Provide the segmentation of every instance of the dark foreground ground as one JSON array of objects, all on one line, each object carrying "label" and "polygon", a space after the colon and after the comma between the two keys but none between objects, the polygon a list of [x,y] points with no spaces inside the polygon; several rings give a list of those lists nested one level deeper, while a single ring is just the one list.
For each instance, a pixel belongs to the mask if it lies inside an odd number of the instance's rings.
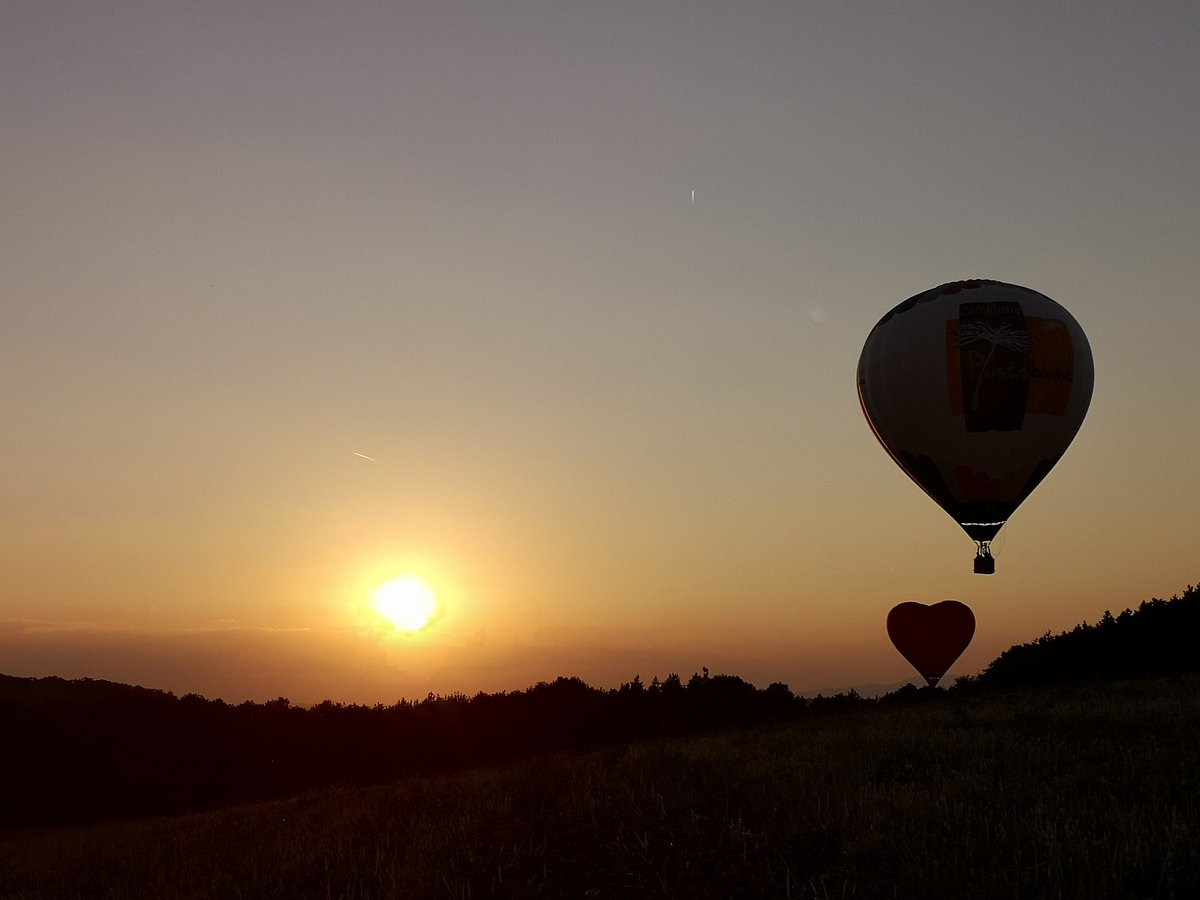
[{"label": "dark foreground ground", "polygon": [[990,898],[1192,898],[1200,895],[1200,677],[1185,677],[960,697],[928,692],[906,704],[874,706],[779,726],[671,740],[436,778],[408,779],[377,787],[323,791],[285,800],[181,817],[0,833],[0,898],[364,898],[603,897]]}]

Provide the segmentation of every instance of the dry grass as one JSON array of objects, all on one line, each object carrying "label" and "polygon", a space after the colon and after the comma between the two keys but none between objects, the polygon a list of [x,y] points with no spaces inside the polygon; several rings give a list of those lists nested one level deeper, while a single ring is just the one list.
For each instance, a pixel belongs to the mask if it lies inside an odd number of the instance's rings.
[{"label": "dry grass", "polygon": [[375,788],[331,791],[200,815],[0,836],[0,897],[47,899],[73,897],[186,898],[780,897],[1069,898],[1200,897],[1200,679],[1188,678],[985,697],[947,697],[905,708],[871,708],[780,727],[669,741],[439,778],[404,780]]}]

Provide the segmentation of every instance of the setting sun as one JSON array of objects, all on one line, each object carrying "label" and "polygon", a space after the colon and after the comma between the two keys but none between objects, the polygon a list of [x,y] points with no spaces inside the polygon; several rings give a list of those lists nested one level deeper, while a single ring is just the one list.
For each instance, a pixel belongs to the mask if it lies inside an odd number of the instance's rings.
[{"label": "setting sun", "polygon": [[406,575],[385,582],[374,591],[372,597],[372,606],[379,615],[398,630],[409,633],[419,631],[427,625],[437,610],[437,599],[429,584],[415,575]]}]

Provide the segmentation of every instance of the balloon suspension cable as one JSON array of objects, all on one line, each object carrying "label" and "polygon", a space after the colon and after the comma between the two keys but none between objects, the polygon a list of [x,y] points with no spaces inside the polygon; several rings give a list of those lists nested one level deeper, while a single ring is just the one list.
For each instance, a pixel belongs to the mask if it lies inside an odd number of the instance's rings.
[{"label": "balloon suspension cable", "polygon": [[990,551],[990,542],[986,541],[981,541],[976,543],[978,548],[974,563],[974,573],[979,574],[990,575],[995,573],[995,560]]}]

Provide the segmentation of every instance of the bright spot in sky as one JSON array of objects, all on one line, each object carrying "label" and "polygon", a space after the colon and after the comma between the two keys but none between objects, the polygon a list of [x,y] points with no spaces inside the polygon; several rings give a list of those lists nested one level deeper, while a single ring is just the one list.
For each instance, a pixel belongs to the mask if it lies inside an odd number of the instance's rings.
[{"label": "bright spot in sky", "polygon": [[437,610],[437,600],[432,588],[422,579],[414,575],[405,575],[385,582],[374,590],[372,597],[372,606],[376,612],[399,631],[411,633],[418,631],[427,625]]}]

